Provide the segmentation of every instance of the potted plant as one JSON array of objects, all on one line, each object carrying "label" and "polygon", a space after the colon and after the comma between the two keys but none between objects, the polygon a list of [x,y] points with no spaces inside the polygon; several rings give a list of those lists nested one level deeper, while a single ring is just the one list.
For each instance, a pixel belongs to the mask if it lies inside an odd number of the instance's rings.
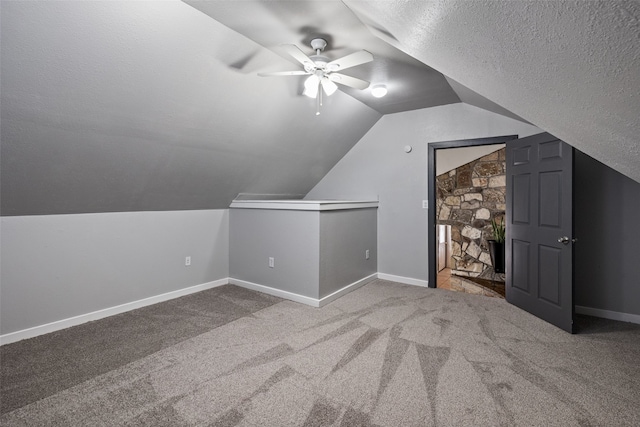
[{"label": "potted plant", "polygon": [[493,239],[488,240],[490,257],[495,273],[505,273],[505,231],[504,218],[501,216],[499,224],[494,217],[491,221]]}]

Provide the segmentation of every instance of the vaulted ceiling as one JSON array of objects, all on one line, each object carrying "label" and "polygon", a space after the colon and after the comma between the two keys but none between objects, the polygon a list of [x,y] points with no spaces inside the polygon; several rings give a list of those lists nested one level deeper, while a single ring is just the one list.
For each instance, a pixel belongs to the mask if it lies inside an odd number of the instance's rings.
[{"label": "vaulted ceiling", "polygon": [[346,5],[379,37],[459,83],[635,180],[640,182],[640,3],[636,1],[495,1],[491,0],[461,1],[347,1]]},{"label": "vaulted ceiling", "polygon": [[[458,102],[467,103],[534,124],[640,182],[640,8],[636,2],[386,1],[123,1],[1,2],[1,214],[16,215],[122,211],[225,208],[238,193],[305,194],[385,114]],[[281,43],[295,44],[310,55],[309,39],[320,35],[330,42],[325,54],[334,59],[365,48],[374,54],[374,62],[345,70],[344,74],[388,85],[389,96],[376,100],[369,92],[345,88],[324,101],[321,115],[315,116],[314,100],[302,96],[301,77],[258,77],[257,72],[291,70],[301,66],[277,48]]]},{"label": "vaulted ceiling", "polygon": [[[459,102],[459,98],[443,75],[372,34],[369,29],[349,8],[345,3],[338,1],[277,1],[273,2],[257,1],[208,1],[184,0],[189,4],[221,23],[245,36],[267,49],[281,55],[286,61],[275,61],[271,64],[265,64],[264,71],[300,70],[302,66],[281,49],[281,44],[295,44],[308,55],[314,54],[309,42],[315,38],[324,38],[329,44],[323,53],[332,59],[337,59],[354,52],[364,49],[373,54],[375,61],[346,70],[344,74],[370,81],[372,85],[385,84],[390,92],[383,98],[374,98],[369,90],[359,90],[341,86],[342,90],[364,104],[381,113],[386,114]],[[299,91],[304,77],[298,78],[285,77],[293,91]],[[272,83],[264,80],[265,85]]]}]

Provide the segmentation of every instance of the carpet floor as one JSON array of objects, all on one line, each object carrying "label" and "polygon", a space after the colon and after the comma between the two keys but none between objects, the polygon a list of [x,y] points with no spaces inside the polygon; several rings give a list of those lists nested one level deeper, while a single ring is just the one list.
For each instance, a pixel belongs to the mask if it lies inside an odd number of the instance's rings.
[{"label": "carpet floor", "polygon": [[578,335],[570,335],[501,300],[438,289],[430,289],[377,280],[319,309],[229,285],[16,343],[0,347],[1,383],[0,425],[9,426],[385,426],[640,426],[640,325],[580,316]]}]

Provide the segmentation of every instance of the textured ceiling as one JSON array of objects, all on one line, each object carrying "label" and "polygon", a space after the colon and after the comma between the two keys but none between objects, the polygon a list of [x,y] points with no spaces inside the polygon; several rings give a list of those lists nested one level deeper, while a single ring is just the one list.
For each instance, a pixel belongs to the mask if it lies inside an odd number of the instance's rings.
[{"label": "textured ceiling", "polygon": [[[384,114],[456,102],[464,102],[534,124],[640,182],[640,5],[636,2],[417,1],[346,1],[148,1],[142,2],[120,1],[0,1],[1,215],[225,208],[238,193],[272,193],[305,194]],[[295,69],[296,64],[277,49],[280,43],[293,43],[306,50],[310,37],[324,35],[330,43],[327,55],[334,59],[361,49],[371,50],[375,62],[344,71],[350,75],[389,85],[389,96],[378,101],[368,91],[344,90],[326,99],[321,116],[314,116],[314,101],[301,95],[301,78],[258,78],[257,72]]]},{"label": "textured ceiling", "polygon": [[345,0],[346,4],[380,37],[459,83],[635,180],[640,181],[640,3],[633,1],[468,1],[458,0],[436,1],[359,1]]}]

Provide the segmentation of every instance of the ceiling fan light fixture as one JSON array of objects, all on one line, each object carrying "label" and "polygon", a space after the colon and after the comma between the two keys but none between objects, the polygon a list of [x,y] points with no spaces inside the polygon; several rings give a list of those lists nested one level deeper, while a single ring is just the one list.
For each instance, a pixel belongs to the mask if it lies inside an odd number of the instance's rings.
[{"label": "ceiling fan light fixture", "polygon": [[336,84],[328,78],[324,77],[321,81],[321,84],[323,89],[327,96],[331,96],[338,88]]},{"label": "ceiling fan light fixture", "polygon": [[372,96],[377,97],[375,98],[380,98],[384,97],[387,93],[388,92],[385,84],[377,84],[372,86],[371,91]]},{"label": "ceiling fan light fixture", "polygon": [[307,78],[304,83],[304,88],[303,95],[307,96],[311,98],[316,98],[318,91],[318,86],[320,81],[318,77],[314,74],[313,74]]}]

